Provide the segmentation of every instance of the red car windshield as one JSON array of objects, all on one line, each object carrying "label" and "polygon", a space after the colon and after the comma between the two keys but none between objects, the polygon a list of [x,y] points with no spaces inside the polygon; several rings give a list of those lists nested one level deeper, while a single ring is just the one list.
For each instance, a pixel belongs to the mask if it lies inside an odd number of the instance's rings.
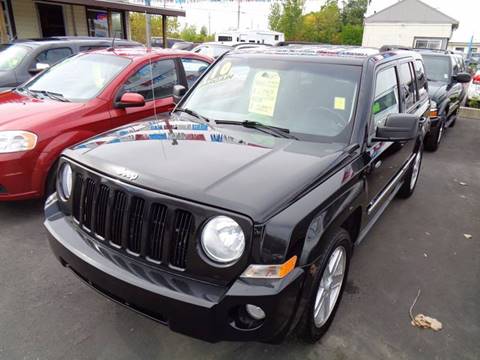
[{"label": "red car windshield", "polygon": [[67,59],[49,69],[28,83],[25,87],[32,92],[47,92],[57,94],[70,101],[80,102],[90,100],[99,94],[105,87],[109,83],[122,71],[130,64],[131,60],[114,55],[100,54],[90,53],[92,54],[81,54]]}]

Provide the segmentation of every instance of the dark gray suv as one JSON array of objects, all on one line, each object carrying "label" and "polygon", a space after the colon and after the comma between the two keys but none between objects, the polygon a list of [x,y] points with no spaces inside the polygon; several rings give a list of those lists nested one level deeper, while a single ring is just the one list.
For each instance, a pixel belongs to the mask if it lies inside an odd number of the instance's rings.
[{"label": "dark gray suv", "polygon": [[[58,37],[33,40],[20,40],[10,45],[0,52],[0,91],[15,87],[23,83],[46,68],[74,54],[95,49],[107,48],[112,45],[112,39],[106,38],[78,37]],[[141,46],[141,44],[133,41],[121,40],[115,40],[115,46],[124,47]]]}]

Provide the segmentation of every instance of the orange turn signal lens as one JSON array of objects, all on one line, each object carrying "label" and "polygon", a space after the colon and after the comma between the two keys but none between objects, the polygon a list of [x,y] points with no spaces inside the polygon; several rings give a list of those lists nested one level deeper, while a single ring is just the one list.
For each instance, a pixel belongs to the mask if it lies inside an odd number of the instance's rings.
[{"label": "orange turn signal lens", "polygon": [[438,109],[434,108],[430,110],[430,112],[429,116],[432,117],[438,117]]},{"label": "orange turn signal lens", "polygon": [[289,274],[295,267],[297,260],[297,256],[294,256],[283,264],[273,265],[250,265],[243,273],[240,277],[247,278],[283,278]]}]

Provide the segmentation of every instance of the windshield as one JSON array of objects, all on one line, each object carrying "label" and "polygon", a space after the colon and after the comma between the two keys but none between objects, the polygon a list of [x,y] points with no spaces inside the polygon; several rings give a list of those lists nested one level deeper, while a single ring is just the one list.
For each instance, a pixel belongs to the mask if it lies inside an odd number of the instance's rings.
[{"label": "windshield", "polygon": [[194,51],[194,52],[214,58],[218,57],[222,55],[233,48],[225,46],[213,46],[209,45],[207,46],[202,46],[192,51]]},{"label": "windshield", "polygon": [[266,125],[287,129],[297,137],[304,140],[347,143],[349,139],[360,79],[361,67],[357,66],[331,64],[270,58],[252,56],[246,57],[230,55],[215,65],[198,84],[183,104],[183,108],[190,109],[207,118],[216,120],[245,121],[254,121]]},{"label": "windshield", "polygon": [[430,81],[434,81],[449,82],[450,80],[450,66],[449,57],[445,56],[435,56],[423,55],[423,58],[425,66],[425,70],[427,75],[427,79]]},{"label": "windshield", "polygon": [[8,47],[0,52],[0,71],[6,71],[15,69],[22,61],[25,57],[31,50],[31,48],[24,46],[18,45],[14,45]]},{"label": "windshield", "polygon": [[87,53],[78,55],[67,59],[49,69],[29,83],[25,86],[31,91],[36,91],[40,92],[45,91],[60,94],[70,101],[83,101],[88,100],[94,97],[131,62],[129,59],[113,55],[97,54],[91,54]]}]

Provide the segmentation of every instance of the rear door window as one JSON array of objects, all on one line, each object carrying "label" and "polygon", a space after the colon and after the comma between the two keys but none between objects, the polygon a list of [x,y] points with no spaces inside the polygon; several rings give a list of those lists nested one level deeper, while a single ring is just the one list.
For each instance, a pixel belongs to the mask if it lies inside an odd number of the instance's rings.
[{"label": "rear door window", "polygon": [[405,109],[408,110],[414,105],[416,100],[414,79],[411,72],[409,63],[403,63],[398,66],[400,86],[401,86],[403,99],[404,99]]}]

